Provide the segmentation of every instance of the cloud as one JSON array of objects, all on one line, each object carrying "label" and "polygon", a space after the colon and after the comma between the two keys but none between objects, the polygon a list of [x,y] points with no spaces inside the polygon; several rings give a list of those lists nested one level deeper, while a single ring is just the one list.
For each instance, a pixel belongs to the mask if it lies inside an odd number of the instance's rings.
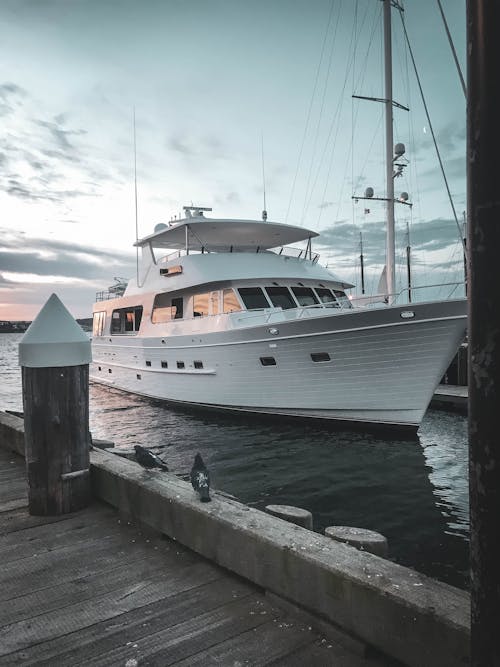
[{"label": "cloud", "polygon": [[[114,275],[130,275],[134,268],[134,260],[132,254],[128,253],[105,250],[73,243],[46,239],[27,238],[19,233],[0,228],[0,263],[3,272],[22,275],[27,274],[34,274],[41,277],[52,276],[97,282],[101,280],[109,280]],[[11,279],[8,284],[15,285]]]},{"label": "cloud", "polygon": [[26,95],[26,91],[22,88],[14,83],[10,82],[0,84],[0,117],[5,116],[13,112],[16,108],[22,104],[22,100]]},{"label": "cloud", "polygon": [[209,135],[195,136],[191,134],[189,136],[184,133],[177,133],[167,138],[167,148],[172,151],[179,153],[185,157],[190,159],[196,157],[216,159],[223,159],[227,158],[228,153],[222,141],[217,137],[213,135]]}]

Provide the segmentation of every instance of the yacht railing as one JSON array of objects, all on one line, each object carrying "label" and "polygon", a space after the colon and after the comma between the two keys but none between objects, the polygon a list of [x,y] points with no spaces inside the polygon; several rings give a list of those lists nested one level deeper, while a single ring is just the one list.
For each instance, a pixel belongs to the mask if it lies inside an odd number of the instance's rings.
[{"label": "yacht railing", "polygon": [[[411,304],[409,297],[414,292],[429,289],[435,289],[447,287],[454,288],[450,290],[447,298],[451,298],[458,289],[465,288],[463,281],[457,281],[453,282],[439,283],[427,285],[406,287],[394,293],[388,294],[378,294],[369,296],[351,297],[350,300],[353,305],[358,308],[362,308],[383,307],[390,303],[394,305],[404,305]],[[405,300],[401,300],[404,294],[407,295]],[[428,300],[436,300],[436,296],[435,298]]]},{"label": "yacht railing", "polygon": [[[311,253],[303,247],[303,249],[290,246],[284,246],[265,250],[258,247],[254,250],[255,254],[260,254],[266,252],[271,252],[280,256],[284,256],[302,260],[303,261],[309,261],[313,264],[317,263],[320,257],[319,253]],[[191,250],[188,253],[185,248],[174,251],[158,259],[157,264],[165,264],[173,260],[180,258],[189,254],[207,254],[220,251],[212,251],[207,248],[195,251]],[[234,251],[230,248],[227,252],[230,253]]]},{"label": "yacht railing", "polygon": [[316,304],[305,306],[300,306],[295,308],[283,309],[280,307],[242,311],[231,313],[231,318],[238,323],[246,322],[249,320],[259,320],[264,324],[268,324],[274,322],[283,322],[284,320],[299,319],[321,315],[324,309],[340,312],[344,310],[351,310],[351,306],[344,306],[340,303],[337,305],[332,302]]}]

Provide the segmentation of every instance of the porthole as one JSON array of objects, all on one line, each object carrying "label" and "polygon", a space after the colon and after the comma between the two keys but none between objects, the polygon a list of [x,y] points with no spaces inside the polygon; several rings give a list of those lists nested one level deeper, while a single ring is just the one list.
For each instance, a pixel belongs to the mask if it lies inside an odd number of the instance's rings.
[{"label": "porthole", "polygon": [[141,374],[136,374],[136,378],[139,380],[141,380]]},{"label": "porthole", "polygon": [[112,369],[110,367],[108,370],[109,375],[110,374],[112,373]]},{"label": "porthole", "polygon": [[327,362],[331,360],[331,358],[329,354],[325,352],[320,352],[318,353],[311,353],[311,358],[313,362]]},{"label": "porthole", "polygon": [[98,370],[101,371],[102,369],[102,367],[100,366],[98,366]]},{"label": "porthole", "polygon": [[151,361],[148,360],[145,362],[147,367],[151,367]]}]

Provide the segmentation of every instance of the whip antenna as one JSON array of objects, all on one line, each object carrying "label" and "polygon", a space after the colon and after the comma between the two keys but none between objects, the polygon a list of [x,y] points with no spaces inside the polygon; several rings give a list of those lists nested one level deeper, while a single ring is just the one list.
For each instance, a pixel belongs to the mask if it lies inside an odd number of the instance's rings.
[{"label": "whip antenna", "polygon": [[261,156],[262,168],[263,190],[263,203],[262,220],[265,221],[267,220],[266,195],[265,173],[264,154],[264,147],[263,132],[261,132]]},{"label": "whip antenna", "polygon": [[[137,243],[139,239],[138,232],[138,209],[137,186],[137,162],[136,139],[136,124],[135,105],[133,108],[133,133],[134,155],[134,185],[135,207],[135,229],[136,243]],[[136,277],[137,286],[139,287],[139,249],[136,244]]]}]

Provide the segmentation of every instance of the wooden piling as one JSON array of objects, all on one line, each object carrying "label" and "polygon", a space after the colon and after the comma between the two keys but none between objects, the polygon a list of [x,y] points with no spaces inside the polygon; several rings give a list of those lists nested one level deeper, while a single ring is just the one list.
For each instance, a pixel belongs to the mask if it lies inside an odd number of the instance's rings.
[{"label": "wooden piling", "polygon": [[42,309],[19,344],[19,359],[22,370],[26,460],[28,483],[29,512],[33,515],[56,515],[76,511],[88,505],[90,500],[89,449],[89,416],[88,385],[90,353],[90,341],[54,293]]},{"label": "wooden piling", "polygon": [[468,71],[467,146],[469,287],[469,466],[471,545],[471,664],[475,667],[500,665],[500,643],[498,635],[500,626],[500,524],[498,516],[500,505],[500,451],[498,429],[498,417],[500,402],[500,309],[498,303],[498,287],[500,283],[500,264],[498,256],[500,245],[500,174],[497,163],[500,150],[500,66],[500,41],[497,34],[500,21],[500,2],[493,0],[467,0],[467,67]]}]

